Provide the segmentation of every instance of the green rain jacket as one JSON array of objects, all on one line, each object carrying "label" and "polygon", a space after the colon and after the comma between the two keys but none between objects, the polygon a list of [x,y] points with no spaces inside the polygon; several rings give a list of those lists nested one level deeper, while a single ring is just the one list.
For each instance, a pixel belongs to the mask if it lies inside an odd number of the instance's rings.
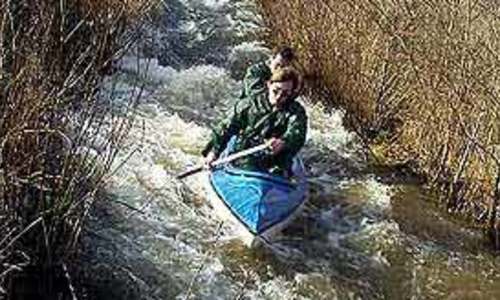
[{"label": "green rain jacket", "polygon": [[238,152],[263,143],[268,139],[272,137],[284,139],[285,145],[284,149],[274,156],[271,152],[263,153],[263,152],[238,160],[235,165],[249,170],[266,171],[279,175],[283,175],[290,170],[294,157],[305,143],[307,128],[307,118],[305,110],[301,104],[293,100],[289,100],[284,107],[277,109],[270,105],[267,93],[262,93],[242,99],[234,106],[227,117],[217,124],[213,129],[210,141],[202,152],[205,157],[212,150],[217,156],[225,149],[231,137],[236,136],[236,141],[232,152]]},{"label": "green rain jacket", "polygon": [[270,68],[266,62],[262,62],[255,64],[248,68],[246,72],[245,76],[243,80],[243,89],[240,98],[243,98],[265,92],[266,86],[266,82],[272,77],[272,72]]}]

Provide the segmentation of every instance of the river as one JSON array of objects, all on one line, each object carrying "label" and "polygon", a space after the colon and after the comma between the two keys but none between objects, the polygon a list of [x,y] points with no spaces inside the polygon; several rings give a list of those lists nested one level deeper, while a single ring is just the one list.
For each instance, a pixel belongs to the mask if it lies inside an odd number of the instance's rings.
[{"label": "river", "polygon": [[110,78],[116,85],[116,97],[127,97],[138,82],[145,85],[144,97],[136,110],[137,116],[126,144],[115,165],[120,166],[106,185],[106,192],[92,214],[83,239],[82,262],[85,293],[94,299],[500,299],[499,261],[484,243],[481,233],[450,217],[434,204],[433,197],[415,181],[374,167],[357,136],[342,125],[343,113],[337,110],[329,110],[314,99],[302,98],[310,120],[307,142],[301,153],[307,166],[312,197],[304,212],[273,245],[249,250],[236,240],[230,226],[221,223],[207,204],[197,175],[178,182],[173,176],[186,167],[202,162],[199,153],[207,139],[211,122],[221,117],[238,95],[245,64],[265,57],[270,53],[259,38],[265,30],[253,4],[249,1],[173,0],[161,8],[160,20],[146,29],[144,39],[150,39],[145,51],[157,57],[150,59],[128,55],[121,61],[119,73]]}]

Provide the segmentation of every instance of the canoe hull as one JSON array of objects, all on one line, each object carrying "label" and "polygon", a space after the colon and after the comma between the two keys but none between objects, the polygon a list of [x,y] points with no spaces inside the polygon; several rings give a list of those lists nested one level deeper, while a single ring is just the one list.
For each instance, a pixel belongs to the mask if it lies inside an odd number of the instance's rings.
[{"label": "canoe hull", "polygon": [[205,174],[207,195],[210,202],[220,219],[232,223],[236,229],[238,237],[247,246],[254,247],[262,243],[269,243],[300,214],[307,200],[307,186],[304,173],[304,167],[298,158],[293,165],[293,181],[263,173],[247,171],[226,166]]}]

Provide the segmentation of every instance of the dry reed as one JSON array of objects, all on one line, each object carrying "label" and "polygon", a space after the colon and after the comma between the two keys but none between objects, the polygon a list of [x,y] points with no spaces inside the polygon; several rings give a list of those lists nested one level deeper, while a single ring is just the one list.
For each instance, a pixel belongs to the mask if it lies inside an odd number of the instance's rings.
[{"label": "dry reed", "polygon": [[473,0],[447,1],[416,1],[402,0],[386,1],[324,0],[311,1],[299,0],[281,1],[257,0],[270,30],[270,39],[273,44],[288,44],[298,49],[303,70],[310,82],[327,93],[329,103],[343,107],[348,112],[351,125],[361,129],[361,136],[383,151],[383,155],[392,161],[406,163],[429,179],[429,183],[440,191],[449,211],[466,212],[480,223],[488,226],[498,249],[500,224],[498,215],[500,191],[500,71],[500,18],[499,1]]},{"label": "dry reed", "polygon": [[[118,58],[137,37],[131,27],[151,5],[151,1],[50,0],[34,1],[4,1],[0,2],[0,185],[0,297],[50,299],[75,298],[66,266],[75,252],[80,232],[95,195],[110,167],[130,126],[130,121],[125,121],[117,115],[110,92],[103,93],[100,87],[105,74],[109,72],[113,60]],[[130,97],[127,109],[133,108],[139,95],[135,94]]]}]

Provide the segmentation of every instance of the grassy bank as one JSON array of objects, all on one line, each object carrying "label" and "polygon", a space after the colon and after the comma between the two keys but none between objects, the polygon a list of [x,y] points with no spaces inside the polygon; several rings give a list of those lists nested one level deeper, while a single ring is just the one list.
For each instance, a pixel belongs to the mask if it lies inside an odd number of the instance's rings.
[{"label": "grassy bank", "polygon": [[327,102],[346,109],[349,121],[371,145],[392,162],[403,163],[428,179],[429,184],[440,191],[444,202],[450,211],[466,213],[490,229],[497,247],[500,246],[498,235],[500,220],[497,215],[500,198],[500,88],[500,30],[500,13],[495,2],[485,0],[444,2],[410,1],[301,0],[279,1],[257,0],[270,29],[269,38],[273,44],[289,44],[298,49],[300,62],[309,81],[325,94]]},{"label": "grassy bank", "polygon": [[[105,93],[100,87],[106,74],[110,72],[114,60],[118,58],[137,37],[131,29],[152,4],[147,0],[136,1],[66,0],[61,1],[44,0],[40,1],[1,1],[0,26],[0,227],[0,298],[25,299],[66,299],[74,296],[70,271],[72,258],[78,247],[78,239],[96,192],[103,182],[130,124],[122,121],[112,112],[113,96],[108,89]],[[132,95],[129,100],[129,108],[133,107],[138,95]]]}]

